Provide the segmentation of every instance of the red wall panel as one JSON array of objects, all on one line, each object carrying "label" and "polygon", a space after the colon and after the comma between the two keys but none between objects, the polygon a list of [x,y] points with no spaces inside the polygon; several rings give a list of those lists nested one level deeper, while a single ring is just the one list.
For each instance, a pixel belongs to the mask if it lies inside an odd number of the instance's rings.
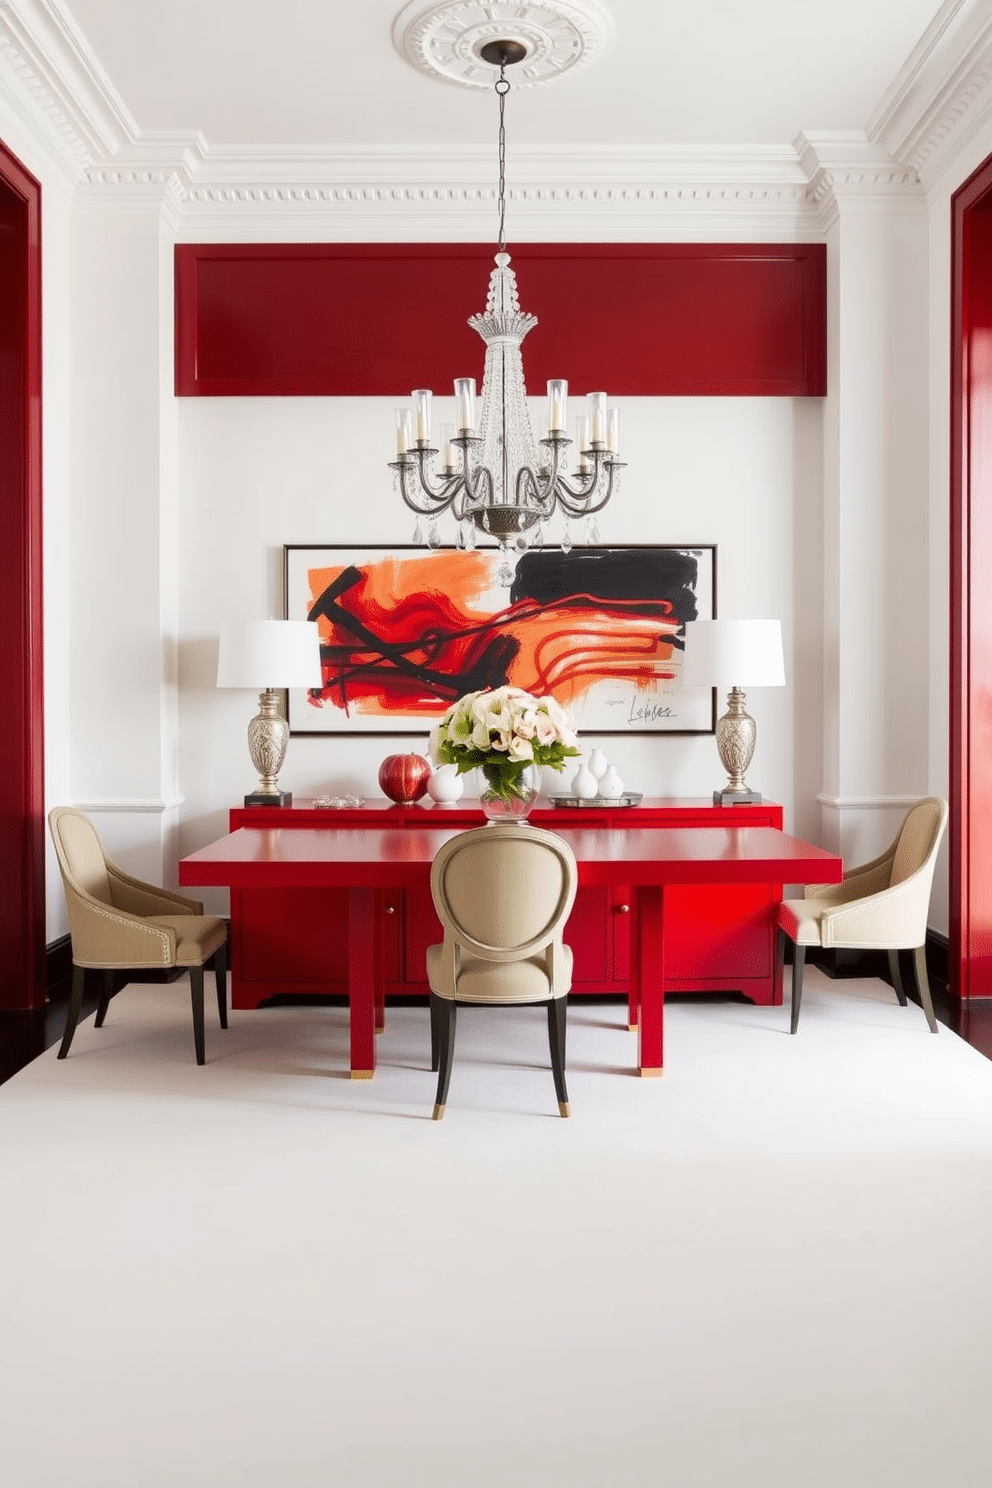
[{"label": "red wall panel", "polygon": [[[475,376],[481,384],[484,346],[466,319],[484,310],[493,255],[486,245],[181,245],[176,248],[176,391],[179,396],[405,396],[417,385],[447,394],[456,376]],[[616,396],[741,395],[819,396],[825,393],[826,270],[824,245],[628,244],[526,245],[512,251],[522,307],[539,318],[523,345],[529,390],[541,394],[549,377],[566,377],[577,395],[599,387]]]},{"label": "red wall panel", "polygon": [[0,687],[5,703],[4,729],[0,741],[0,1007],[10,1009],[38,1007],[45,1003],[43,674],[42,670],[41,307],[41,188],[15,157],[0,144],[0,504],[3,540],[0,550]]}]

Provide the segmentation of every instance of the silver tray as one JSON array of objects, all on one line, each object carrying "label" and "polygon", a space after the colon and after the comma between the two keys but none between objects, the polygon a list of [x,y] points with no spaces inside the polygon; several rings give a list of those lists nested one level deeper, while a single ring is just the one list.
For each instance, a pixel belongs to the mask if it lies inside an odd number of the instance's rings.
[{"label": "silver tray", "polygon": [[600,808],[631,807],[640,803],[642,799],[642,792],[624,792],[618,797],[605,798],[607,797],[579,798],[572,795],[553,795],[548,798],[552,806],[560,808]]}]

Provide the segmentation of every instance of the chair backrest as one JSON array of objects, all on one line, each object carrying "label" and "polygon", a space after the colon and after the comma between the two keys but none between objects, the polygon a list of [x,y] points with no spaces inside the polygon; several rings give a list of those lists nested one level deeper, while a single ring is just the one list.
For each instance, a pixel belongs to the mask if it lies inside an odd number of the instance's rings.
[{"label": "chair backrest", "polygon": [[577,865],[570,847],[555,834],[523,825],[501,823],[463,832],[440,848],[432,865],[431,885],[435,906],[445,930],[469,953],[491,961],[509,961],[532,955],[560,936],[575,899],[577,884]]},{"label": "chair backrest", "polygon": [[938,847],[946,824],[948,813],[947,802],[940,798],[924,798],[908,810],[896,841],[891,870],[890,887],[898,885],[925,867],[929,867],[929,872],[932,877]]},{"label": "chair backrest", "polygon": [[56,807],[49,813],[49,823],[54,845],[67,893],[70,889],[79,890],[109,906],[114,905],[104,850],[94,827],[87,817],[71,807]]}]

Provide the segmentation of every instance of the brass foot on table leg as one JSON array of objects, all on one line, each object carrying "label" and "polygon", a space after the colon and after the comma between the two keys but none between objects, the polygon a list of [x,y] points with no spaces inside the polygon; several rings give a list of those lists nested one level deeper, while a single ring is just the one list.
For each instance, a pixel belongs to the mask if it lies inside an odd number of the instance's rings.
[{"label": "brass foot on table leg", "polygon": [[561,1117],[570,1117],[571,1113],[570,1108],[570,1104],[567,1102],[559,1102],[559,1112]]},{"label": "brass foot on table leg", "polygon": [[638,1025],[636,1022],[628,1022],[627,1026],[629,1031],[637,1031]]},{"label": "brass foot on table leg", "polygon": [[664,1074],[664,1069],[655,1067],[641,1067],[639,1073],[642,1078],[661,1078]]},{"label": "brass foot on table leg", "polygon": [[442,1104],[435,1104],[432,1116],[432,1120],[437,1121],[441,1120],[444,1116],[445,1106]]},{"label": "brass foot on table leg", "polygon": [[360,1079],[372,1079],[374,1074],[374,1070],[363,1070],[351,1069],[351,1079],[355,1080]]}]

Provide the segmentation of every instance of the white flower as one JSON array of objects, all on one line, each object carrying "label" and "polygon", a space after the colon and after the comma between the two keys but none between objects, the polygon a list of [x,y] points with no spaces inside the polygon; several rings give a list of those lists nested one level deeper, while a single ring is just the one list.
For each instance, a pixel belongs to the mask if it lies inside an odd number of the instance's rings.
[{"label": "white flower", "polygon": [[532,745],[528,739],[515,735],[509,739],[508,750],[509,758],[518,761],[533,761],[534,755]]}]

